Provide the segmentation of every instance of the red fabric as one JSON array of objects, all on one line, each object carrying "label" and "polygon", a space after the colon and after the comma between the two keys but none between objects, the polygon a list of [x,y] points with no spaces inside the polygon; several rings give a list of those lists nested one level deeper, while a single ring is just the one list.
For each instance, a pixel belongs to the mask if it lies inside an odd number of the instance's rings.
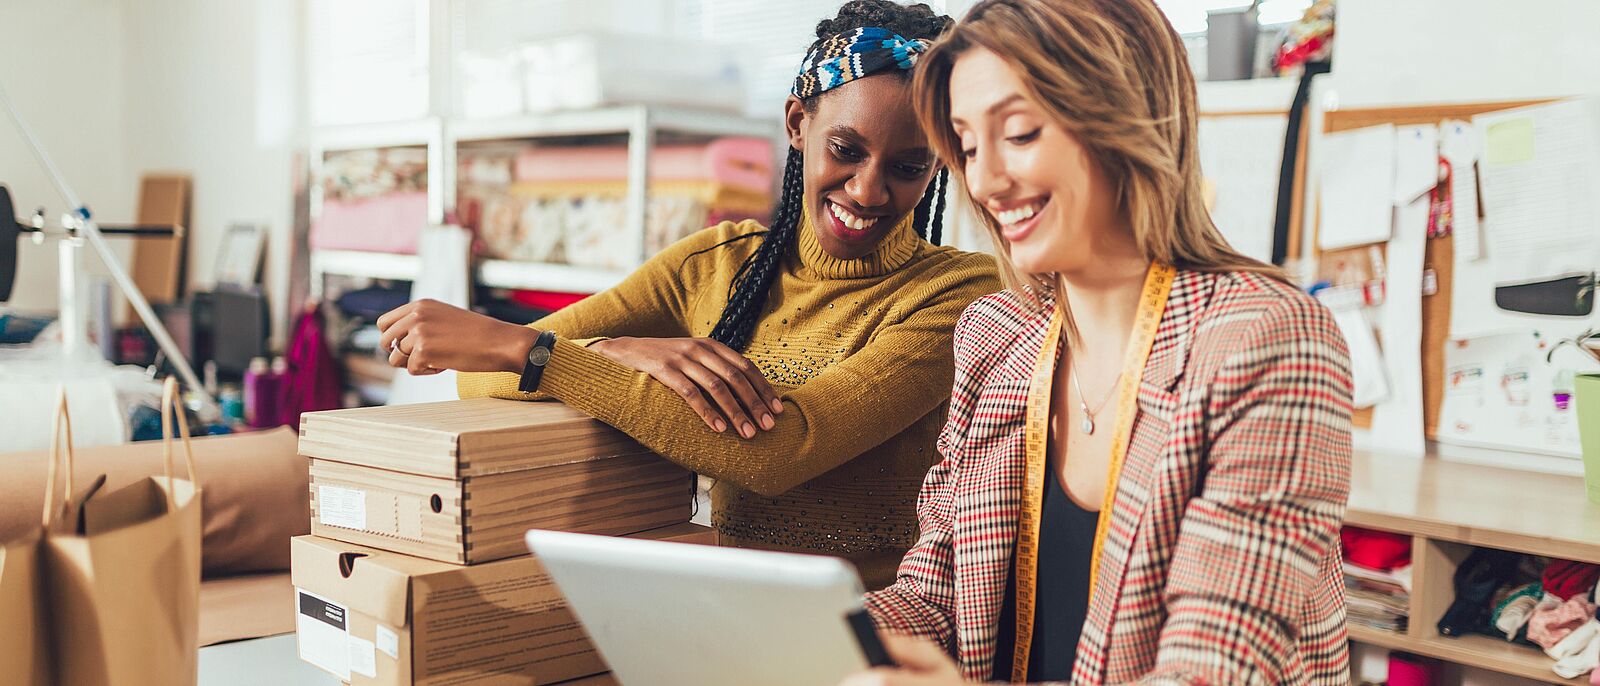
[{"label": "red fabric", "polygon": [[529,290],[515,290],[510,295],[510,299],[514,302],[529,307],[549,312],[555,312],[586,298],[588,294],[569,293]]},{"label": "red fabric", "polygon": [[[1350,683],[1338,531],[1348,497],[1351,453],[1351,385],[1347,349],[1328,311],[1309,296],[1265,276],[1179,270],[1138,385],[1138,409],[1071,681],[1075,684],[1276,684],[1288,686],[1346,686]],[[980,298],[963,313],[954,332],[955,379],[946,424],[937,444],[944,459],[928,472],[917,506],[921,537],[904,558],[895,585],[866,596],[866,607],[880,628],[934,639],[955,657],[967,679],[986,679],[993,671],[997,627],[1014,553],[1026,456],[1027,398],[1031,375],[1049,330],[1050,314],[1009,291]]]},{"label": "red fabric", "polygon": [[1430,686],[1439,682],[1440,671],[1437,661],[1401,653],[1391,653],[1388,662],[1387,686]]},{"label": "red fabric", "polygon": [[342,408],[343,383],[341,369],[326,343],[319,308],[315,307],[304,313],[297,323],[285,358],[287,370],[281,386],[282,394],[279,407],[282,414],[279,423],[298,428],[301,413]]},{"label": "red fabric", "polygon": [[1600,565],[1553,559],[1548,563],[1541,580],[1545,591],[1562,599],[1567,600],[1579,595],[1585,595],[1595,588],[1597,581],[1600,581]]},{"label": "red fabric", "polygon": [[1348,526],[1341,529],[1341,539],[1344,551],[1344,559],[1361,567],[1381,571],[1391,571],[1411,564],[1412,536]]}]

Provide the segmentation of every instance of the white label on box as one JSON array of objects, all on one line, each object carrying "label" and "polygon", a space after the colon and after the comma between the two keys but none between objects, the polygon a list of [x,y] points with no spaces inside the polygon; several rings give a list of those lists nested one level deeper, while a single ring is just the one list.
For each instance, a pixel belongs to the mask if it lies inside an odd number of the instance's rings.
[{"label": "white label on box", "polygon": [[398,634],[381,623],[376,625],[376,648],[398,661]]},{"label": "white label on box", "polygon": [[351,672],[372,678],[376,678],[376,665],[374,643],[351,635],[348,640],[348,647]]},{"label": "white label on box", "polygon": [[320,524],[359,530],[366,529],[366,493],[360,490],[336,486],[318,485],[318,511]]},{"label": "white label on box", "polygon": [[299,656],[302,660],[328,671],[346,681],[350,680],[350,638],[348,634],[348,614],[346,608],[319,596],[297,588],[297,608],[296,621]]}]

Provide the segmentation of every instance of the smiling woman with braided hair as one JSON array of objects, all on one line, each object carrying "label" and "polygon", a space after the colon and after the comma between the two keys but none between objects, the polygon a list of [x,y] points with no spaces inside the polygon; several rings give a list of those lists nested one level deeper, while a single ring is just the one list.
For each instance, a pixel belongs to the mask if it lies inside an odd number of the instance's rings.
[{"label": "smiling woman with braided hair", "polygon": [[884,587],[915,536],[915,498],[926,471],[933,463],[953,376],[951,337],[958,315],[974,299],[1002,288],[992,258],[940,246],[944,178],[913,111],[908,79],[919,55],[951,22],[923,5],[906,6],[884,0],[854,0],[818,26],[785,108],[789,149],[780,199],[769,228],[750,221],[716,225],[669,247],[616,287],[522,328],[428,300],[404,306],[379,319],[392,362],[416,374],[456,368],[460,374],[461,397],[556,398],[624,431],[663,457],[714,478],[712,520],[724,545],[840,555],[855,562],[869,588]]}]

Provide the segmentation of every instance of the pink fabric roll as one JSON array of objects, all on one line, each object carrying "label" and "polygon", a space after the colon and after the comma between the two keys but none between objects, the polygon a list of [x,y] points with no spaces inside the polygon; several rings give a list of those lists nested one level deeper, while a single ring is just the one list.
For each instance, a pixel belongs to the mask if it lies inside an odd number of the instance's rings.
[{"label": "pink fabric roll", "polygon": [[[713,181],[732,187],[764,193],[771,191],[773,175],[773,149],[770,141],[757,138],[732,137],[719,139],[703,145],[668,145],[655,148],[650,155],[650,175],[652,180],[697,181]],[[623,181],[627,176],[627,149],[623,146],[542,147],[519,154],[515,162],[514,179],[519,182]]]},{"label": "pink fabric roll", "polygon": [[428,199],[426,192],[401,192],[375,198],[359,200],[327,200],[311,227],[309,241],[312,248],[336,250],[354,250],[412,254],[416,252],[418,236],[427,223]]}]

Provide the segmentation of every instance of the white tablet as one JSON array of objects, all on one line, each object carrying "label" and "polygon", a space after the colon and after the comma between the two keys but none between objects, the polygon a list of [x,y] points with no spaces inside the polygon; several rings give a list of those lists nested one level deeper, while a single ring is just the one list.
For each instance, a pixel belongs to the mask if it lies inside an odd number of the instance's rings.
[{"label": "white tablet", "polygon": [[620,683],[626,686],[790,686],[831,686],[849,674],[884,662],[882,649],[861,607],[863,586],[849,562],[829,557],[746,550],[679,543],[534,530],[525,535],[530,549],[556,582]]}]

